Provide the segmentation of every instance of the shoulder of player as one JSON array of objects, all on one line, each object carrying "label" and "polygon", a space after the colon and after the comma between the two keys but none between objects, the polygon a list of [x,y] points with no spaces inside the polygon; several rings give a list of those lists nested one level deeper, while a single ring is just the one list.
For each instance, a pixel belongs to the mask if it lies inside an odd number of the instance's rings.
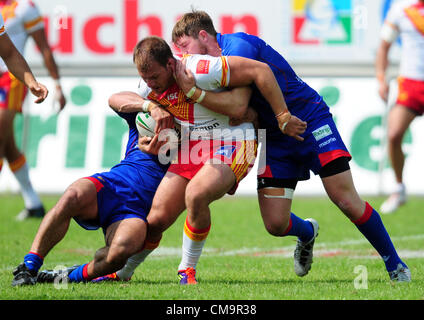
[{"label": "shoulder of player", "polygon": [[204,54],[185,54],[184,53],[183,58],[186,62],[187,63],[191,63],[196,62],[200,60],[213,60],[219,57],[216,57]]},{"label": "shoulder of player", "polygon": [[186,67],[194,73],[197,74],[208,74],[209,72],[209,66],[217,64],[221,64],[222,57],[221,56],[217,57],[208,55],[193,54],[189,54],[191,55],[185,55],[184,57],[186,65]]},{"label": "shoulder of player", "polygon": [[256,38],[260,39],[257,36],[248,34],[249,33],[241,32],[237,32],[235,33],[225,34],[221,34],[220,38],[222,39],[220,40],[238,41],[242,41],[244,42],[248,40],[248,38],[252,38],[252,39]]},{"label": "shoulder of player", "polygon": [[[247,57],[252,59],[256,59],[259,49],[266,44],[262,39],[256,36],[241,32],[231,34],[223,35],[223,40],[220,44],[222,51],[222,55],[233,56],[242,56]],[[228,38],[224,37],[228,36]]]},{"label": "shoulder of player", "polygon": [[29,0],[19,0],[16,9],[16,15],[21,17],[22,19],[27,20],[32,20],[42,18],[41,14],[38,8],[35,3]]}]

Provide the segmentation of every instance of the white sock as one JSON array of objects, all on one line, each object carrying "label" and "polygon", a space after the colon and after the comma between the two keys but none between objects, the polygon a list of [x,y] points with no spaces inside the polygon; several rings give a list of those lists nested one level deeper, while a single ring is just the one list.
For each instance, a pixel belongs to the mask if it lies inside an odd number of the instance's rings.
[{"label": "white sock", "polygon": [[13,170],[13,162],[10,166],[12,171],[20,186],[21,191],[24,202],[27,209],[32,209],[41,207],[42,203],[39,197],[33,188],[30,179],[28,166],[25,160],[24,164],[17,170]]},{"label": "white sock", "polygon": [[119,279],[124,280],[130,279],[133,274],[135,270],[145,259],[153,250],[144,250],[139,253],[135,254],[129,258],[128,259],[124,267],[118,271],[116,273],[119,278]]},{"label": "white sock", "polygon": [[397,183],[395,187],[395,193],[404,194],[406,193],[406,188],[404,184],[402,183]]},{"label": "white sock", "polygon": [[186,220],[184,227],[182,249],[182,258],[178,268],[179,271],[185,270],[188,268],[192,268],[196,269],[197,264],[200,258],[207,236],[209,232],[210,226],[208,228],[201,230],[196,230],[189,225],[187,219]]},{"label": "white sock", "polygon": [[127,280],[131,278],[135,270],[140,264],[144,262],[148,255],[154,251],[158,246],[160,242],[159,240],[157,243],[145,242],[143,249],[140,252],[133,255],[129,258],[128,259],[124,267],[116,272],[117,276],[122,280]]}]

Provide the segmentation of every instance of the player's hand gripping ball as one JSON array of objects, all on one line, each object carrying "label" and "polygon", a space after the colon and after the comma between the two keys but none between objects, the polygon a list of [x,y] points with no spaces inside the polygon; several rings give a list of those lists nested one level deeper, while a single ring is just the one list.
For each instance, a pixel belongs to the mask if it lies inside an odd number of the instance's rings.
[{"label": "player's hand gripping ball", "polygon": [[144,136],[153,137],[155,133],[154,132],[156,124],[156,121],[146,112],[139,112],[136,117],[136,123],[137,129],[140,135],[140,136]]},{"label": "player's hand gripping ball", "polygon": [[[154,137],[155,131],[156,122],[150,114],[145,112],[139,112],[136,117],[136,125],[140,136]],[[159,141],[166,141],[179,144],[181,141],[181,133],[179,124],[175,123],[174,129],[166,129],[162,130],[159,134]]]}]

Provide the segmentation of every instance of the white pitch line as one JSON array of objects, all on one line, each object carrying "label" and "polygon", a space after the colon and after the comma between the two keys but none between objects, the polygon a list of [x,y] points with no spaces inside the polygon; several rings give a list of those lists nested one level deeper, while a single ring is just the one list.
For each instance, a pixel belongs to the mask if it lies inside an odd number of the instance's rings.
[{"label": "white pitch line", "polygon": [[[244,248],[242,249],[229,251],[225,251],[217,249],[210,249],[205,251],[203,256],[261,256],[281,258],[293,258],[293,250],[270,249],[264,250],[260,250],[260,248]],[[351,259],[373,259],[380,258],[377,254],[373,255],[368,254],[360,255],[356,250],[336,249],[323,249],[319,250],[314,250],[314,257],[324,257],[345,256]],[[151,254],[151,258],[156,259],[171,257],[181,257],[181,249],[166,247]],[[424,258],[424,250],[397,250],[397,252],[402,259],[411,258]]]},{"label": "white pitch line", "polygon": [[[256,253],[267,256],[292,257],[295,245],[272,248],[262,248],[254,247],[229,250],[205,247],[203,250],[203,254],[209,256],[224,256],[247,255],[253,255]],[[330,256],[334,252],[335,256],[337,251],[341,251],[346,252],[346,250],[340,250],[342,247],[354,245],[359,245],[368,243],[368,239],[362,238],[364,239],[354,239],[336,242],[319,243],[318,241],[315,245],[315,248],[326,248],[322,250],[315,250],[317,256]],[[177,256],[181,256],[181,248],[177,247],[159,247],[151,254],[152,257]],[[424,257],[424,251],[418,250],[416,251],[408,250],[398,251],[399,255],[406,258],[409,257],[414,257],[419,258]],[[392,241],[399,242],[397,241],[415,240],[424,239],[424,234],[415,235],[391,237]]]},{"label": "white pitch line", "polygon": [[[230,256],[245,255],[250,256],[254,255],[281,258],[292,258],[295,245],[272,248],[260,248],[256,247],[250,248],[243,248],[232,250],[227,250],[220,248],[211,248],[205,247],[202,253],[206,256]],[[345,246],[366,244],[369,240],[363,239],[354,239],[337,242],[317,243],[315,244],[315,248],[326,248],[322,249],[314,250],[314,256],[319,257],[345,256],[351,259],[373,259],[380,258],[377,254],[373,255],[368,254],[360,255],[354,250],[341,249]],[[152,258],[181,257],[181,247],[163,247],[159,246],[150,256]],[[404,250],[396,250],[402,259],[413,258],[424,258],[424,250]],[[424,234],[415,235],[391,237],[392,241],[398,242],[409,240],[417,240],[424,239]],[[16,266],[8,266],[0,269],[0,272],[13,270]]]}]

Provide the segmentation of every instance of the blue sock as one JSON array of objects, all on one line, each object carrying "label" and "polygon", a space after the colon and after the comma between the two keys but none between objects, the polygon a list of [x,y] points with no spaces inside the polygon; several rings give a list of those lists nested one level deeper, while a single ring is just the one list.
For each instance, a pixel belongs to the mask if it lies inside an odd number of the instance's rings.
[{"label": "blue sock", "polygon": [[70,280],[70,282],[83,282],[87,281],[86,268],[88,264],[83,264],[76,269],[71,272],[68,276]]},{"label": "blue sock", "polygon": [[305,242],[311,240],[314,235],[314,232],[312,224],[308,221],[306,221],[296,216],[295,214],[291,213],[289,225],[284,235],[285,236],[289,235],[296,236],[302,241]]},{"label": "blue sock", "polygon": [[24,262],[28,269],[32,271],[38,272],[43,263],[43,258],[39,255],[35,253],[31,252],[29,252],[24,258]]},{"label": "blue sock", "polygon": [[396,251],[392,242],[384,226],[380,216],[376,210],[371,207],[367,202],[366,204],[366,208],[364,213],[362,217],[356,221],[352,221],[363,235],[364,235],[374,248],[375,248],[382,258],[385,264],[386,268],[388,272],[392,271],[396,269],[399,263],[406,267],[406,264],[402,262]]}]

